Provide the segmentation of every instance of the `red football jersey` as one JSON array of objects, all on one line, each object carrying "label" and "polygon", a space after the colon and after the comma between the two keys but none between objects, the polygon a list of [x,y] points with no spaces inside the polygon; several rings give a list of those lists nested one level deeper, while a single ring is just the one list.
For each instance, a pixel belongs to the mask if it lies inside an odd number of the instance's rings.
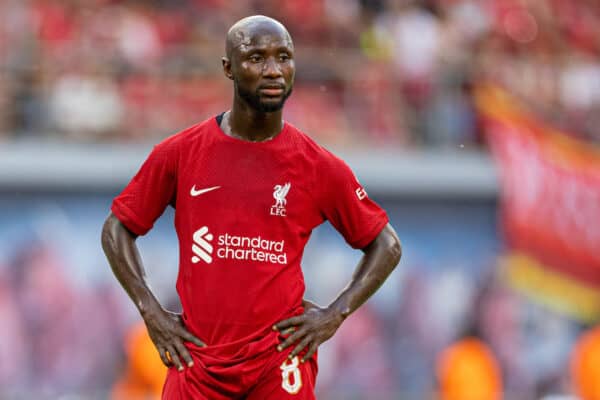
[{"label": "red football jersey", "polygon": [[179,271],[177,289],[183,308],[184,318],[189,329],[210,346],[249,342],[267,333],[274,323],[300,312],[305,286],[300,264],[304,248],[314,228],[327,219],[353,248],[361,248],[370,243],[388,222],[387,214],[370,199],[347,165],[290,124],[285,123],[282,131],[272,139],[264,142],[249,142],[225,135],[214,117],[168,138],[156,146],[133,179],[113,203],[112,211],[127,228],[138,235],[147,233],[169,204],[175,208],[175,225],[179,241]]}]

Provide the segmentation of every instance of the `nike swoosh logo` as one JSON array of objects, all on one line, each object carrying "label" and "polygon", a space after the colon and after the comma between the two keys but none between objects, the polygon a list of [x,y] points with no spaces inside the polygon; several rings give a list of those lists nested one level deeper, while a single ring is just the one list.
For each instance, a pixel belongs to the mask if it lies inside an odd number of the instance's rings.
[{"label": "nike swoosh logo", "polygon": [[210,191],[215,190],[221,187],[222,186],[216,186],[202,189],[196,190],[195,185],[191,188],[190,195],[194,197]]}]

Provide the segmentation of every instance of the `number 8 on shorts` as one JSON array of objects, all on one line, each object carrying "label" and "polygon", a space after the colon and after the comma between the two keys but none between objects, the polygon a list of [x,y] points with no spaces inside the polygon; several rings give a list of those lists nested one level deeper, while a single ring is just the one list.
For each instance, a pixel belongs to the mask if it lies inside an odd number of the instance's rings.
[{"label": "number 8 on shorts", "polygon": [[290,360],[286,360],[281,364],[280,368],[282,372],[282,387],[287,393],[294,394],[298,393],[302,386],[302,382],[301,375],[300,371],[298,367],[299,363],[298,357],[296,356]]}]

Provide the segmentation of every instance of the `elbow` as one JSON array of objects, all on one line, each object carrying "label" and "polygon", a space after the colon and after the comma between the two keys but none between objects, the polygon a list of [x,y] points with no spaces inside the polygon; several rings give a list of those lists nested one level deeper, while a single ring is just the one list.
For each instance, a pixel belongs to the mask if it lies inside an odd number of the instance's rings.
[{"label": "elbow", "polygon": [[396,233],[389,223],[384,228],[375,240],[366,248],[363,251],[370,253],[376,254],[379,259],[385,267],[390,273],[398,264],[402,255],[402,248],[401,243]]},{"label": "elbow", "polygon": [[115,240],[114,231],[115,231],[114,226],[114,218],[111,214],[105,221],[102,228],[101,237],[101,242],[102,248],[106,254],[110,252],[114,247]]},{"label": "elbow", "polygon": [[401,243],[399,239],[396,235],[393,235],[387,248],[387,252],[393,269],[397,266],[401,258],[402,254],[402,248]]},{"label": "elbow", "polygon": [[382,240],[383,249],[387,257],[386,257],[391,270],[393,270],[398,264],[401,258],[402,254],[402,248],[401,243],[394,229],[388,224],[382,233],[383,233],[382,237],[383,241]]},{"label": "elbow", "polygon": [[111,213],[106,219],[102,228],[101,239],[102,247],[106,255],[114,254],[117,250],[119,246],[119,243],[123,243],[130,240],[135,240],[136,236],[129,232],[114,214]]}]

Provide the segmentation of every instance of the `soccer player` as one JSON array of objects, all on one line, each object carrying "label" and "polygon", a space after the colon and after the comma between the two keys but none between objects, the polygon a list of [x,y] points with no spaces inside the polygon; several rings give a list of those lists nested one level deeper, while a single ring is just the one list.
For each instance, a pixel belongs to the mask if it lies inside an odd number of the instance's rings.
[{"label": "soccer player", "polygon": [[[370,199],[347,165],[281,118],[283,105],[292,91],[295,70],[293,41],[283,24],[268,17],[252,16],[236,22],[227,33],[225,58],[221,59],[225,76],[233,81],[233,103],[231,109],[168,138],[156,146],[133,179],[113,203],[102,233],[103,248],[115,275],[137,307],[162,360],[169,368],[163,391],[163,399],[236,399],[257,400],[280,399],[313,399],[317,367],[316,353],[318,346],[330,338],[345,320],[380,287],[399,261],[401,253],[400,243],[383,210]],[[350,282],[326,308],[303,300],[305,287],[300,264],[304,248],[313,229],[327,219],[343,236],[349,245],[364,252]],[[136,238],[147,233],[168,205],[175,207],[175,226],[179,241],[179,271],[176,287],[184,310],[181,315],[165,310],[148,287],[143,266],[136,245]]]}]

